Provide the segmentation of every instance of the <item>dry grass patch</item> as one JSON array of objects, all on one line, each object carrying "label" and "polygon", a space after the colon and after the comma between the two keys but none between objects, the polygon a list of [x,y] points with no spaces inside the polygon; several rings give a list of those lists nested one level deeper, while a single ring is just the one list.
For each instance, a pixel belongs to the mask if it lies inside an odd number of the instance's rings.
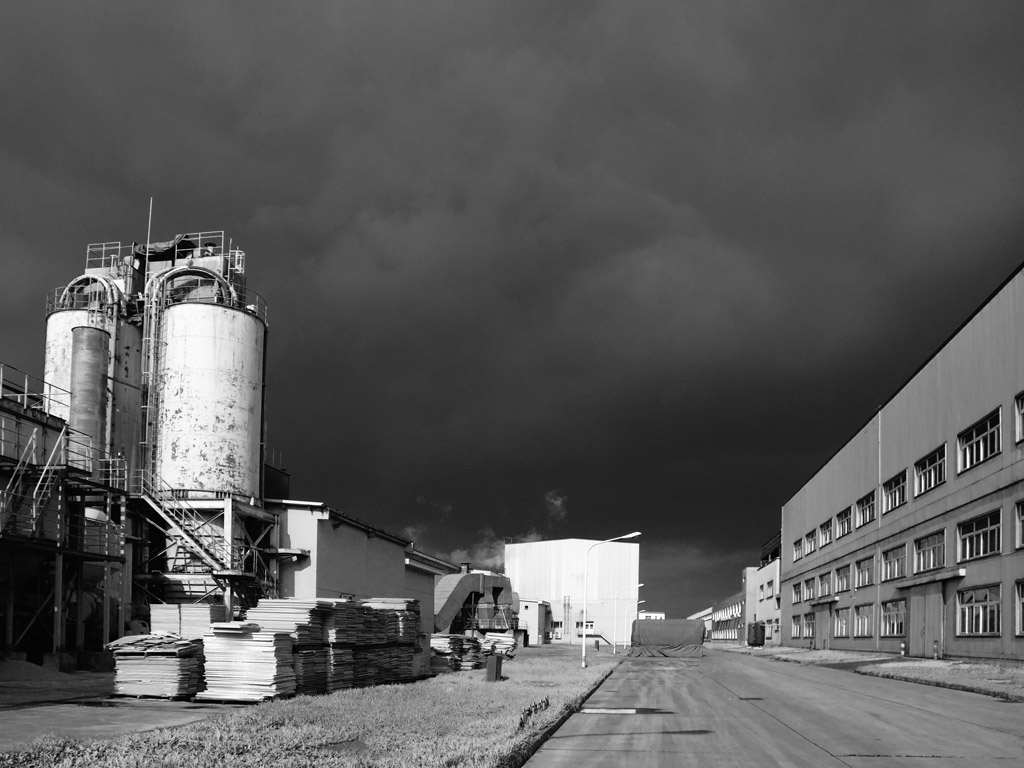
[{"label": "dry grass patch", "polygon": [[37,740],[25,751],[0,755],[0,766],[24,766],[44,768],[204,768],[211,766],[230,768],[330,768],[334,766],[452,768],[502,768],[518,765],[542,732],[567,711],[578,707],[587,691],[621,659],[606,653],[587,654],[591,667],[580,669],[579,648],[550,647],[523,649],[514,661],[504,660],[502,682],[487,684],[483,670],[445,675],[412,684],[383,686],[270,702],[179,728],[157,730],[109,739],[74,740],[51,736]]}]

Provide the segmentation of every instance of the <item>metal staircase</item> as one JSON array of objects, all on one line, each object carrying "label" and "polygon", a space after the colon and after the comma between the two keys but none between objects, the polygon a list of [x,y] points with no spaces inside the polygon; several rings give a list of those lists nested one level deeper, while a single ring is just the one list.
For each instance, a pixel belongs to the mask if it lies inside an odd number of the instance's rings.
[{"label": "metal staircase", "polygon": [[43,468],[33,491],[31,509],[31,533],[36,534],[47,503],[63,471],[65,454],[64,448],[67,435],[66,425],[61,431],[50,453],[46,464]]},{"label": "metal staircase", "polygon": [[233,566],[230,547],[229,534],[217,527],[185,499],[179,497],[170,486],[152,471],[143,470],[139,472],[141,496],[155,516],[150,516],[150,520],[176,543],[185,547],[193,557],[186,557],[180,552],[176,553],[172,568],[181,572],[198,573],[231,570]]}]

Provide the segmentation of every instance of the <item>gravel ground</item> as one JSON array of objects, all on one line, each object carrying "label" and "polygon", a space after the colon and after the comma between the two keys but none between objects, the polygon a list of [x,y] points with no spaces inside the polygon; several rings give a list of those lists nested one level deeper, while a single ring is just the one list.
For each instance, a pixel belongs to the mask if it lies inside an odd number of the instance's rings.
[{"label": "gravel ground", "polygon": [[889,654],[836,650],[814,650],[781,646],[757,648],[721,643],[709,643],[708,649],[726,651],[790,662],[828,666],[838,666],[856,673],[976,692],[1014,701],[1024,702],[1024,665],[1011,663],[903,658]]}]

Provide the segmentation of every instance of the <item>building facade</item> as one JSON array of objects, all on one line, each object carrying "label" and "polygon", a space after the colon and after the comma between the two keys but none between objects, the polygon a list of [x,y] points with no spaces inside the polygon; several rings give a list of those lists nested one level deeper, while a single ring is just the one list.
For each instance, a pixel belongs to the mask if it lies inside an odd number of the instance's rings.
[{"label": "building facade", "polygon": [[908,653],[913,656],[1024,659],[1024,332],[1024,272],[1019,268],[782,508],[781,611],[784,644]]},{"label": "building facade", "polygon": [[[629,643],[632,622],[637,618],[639,572],[639,545],[628,541],[602,542],[586,539],[566,539],[512,544],[505,544],[505,572],[521,599],[545,601],[550,604],[552,615],[550,632],[553,642],[578,643],[584,638],[602,640],[609,644]],[[584,567],[587,567],[586,628],[584,624]]]},{"label": "building facade", "polygon": [[717,641],[742,642],[745,638],[745,589],[715,604],[711,610],[711,623],[710,640]]}]

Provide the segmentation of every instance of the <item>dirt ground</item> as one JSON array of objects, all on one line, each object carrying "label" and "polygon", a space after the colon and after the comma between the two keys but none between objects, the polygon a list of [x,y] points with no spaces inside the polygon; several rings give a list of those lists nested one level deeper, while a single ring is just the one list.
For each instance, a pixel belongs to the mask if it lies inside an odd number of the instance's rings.
[{"label": "dirt ground", "polygon": [[983,662],[945,659],[939,660],[901,657],[890,654],[834,650],[813,650],[783,646],[755,648],[735,644],[711,643],[708,648],[797,663],[842,667],[856,673],[982,693],[1014,701],[1024,701],[1024,665],[1011,662]]},{"label": "dirt ground", "polygon": [[68,674],[26,662],[25,661],[0,661],[0,710],[33,705],[106,698],[113,692],[114,672],[79,672]]}]

